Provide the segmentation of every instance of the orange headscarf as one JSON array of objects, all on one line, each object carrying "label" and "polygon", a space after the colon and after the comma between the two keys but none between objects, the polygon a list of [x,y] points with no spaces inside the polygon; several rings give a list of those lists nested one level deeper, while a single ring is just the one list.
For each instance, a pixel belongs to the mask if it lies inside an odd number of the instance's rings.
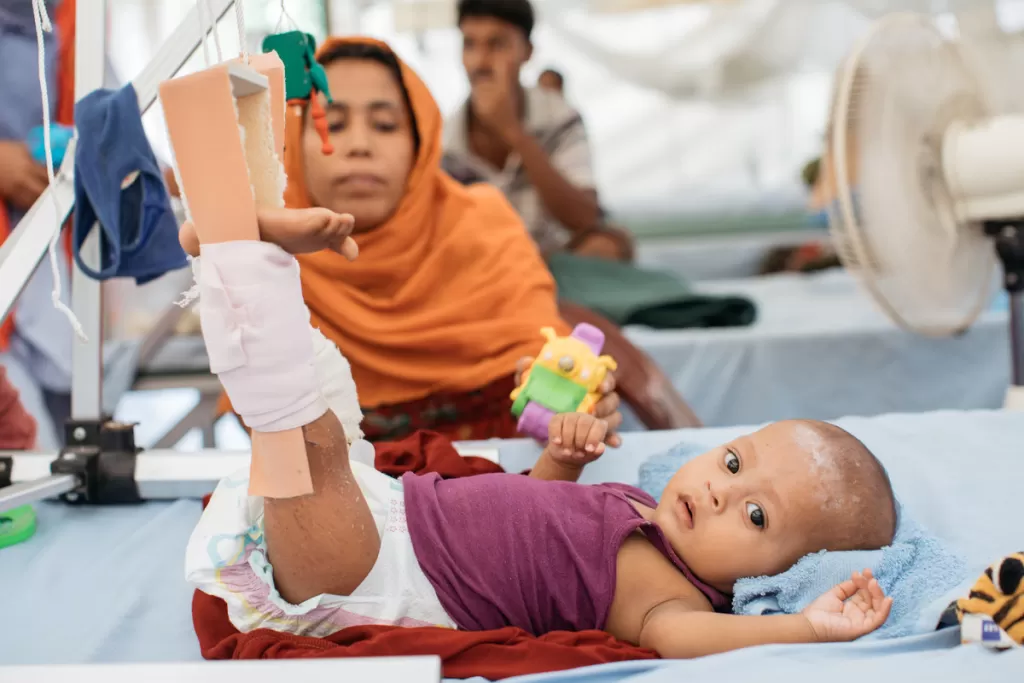
[{"label": "orange headscarf", "polygon": [[[58,7],[52,21],[56,28],[59,45],[57,68],[58,81],[57,85],[56,122],[65,125],[72,125],[75,100],[74,95],[74,56],[76,0],[63,0]],[[7,350],[14,327],[14,316],[12,310],[0,324],[0,351]],[[0,197],[0,245],[11,234],[12,228],[6,205]],[[71,230],[66,230],[64,237],[64,247],[68,262],[72,263],[71,238]]]},{"label": "orange headscarf", "polygon": [[[349,361],[363,407],[403,403],[439,392],[474,390],[513,373],[518,357],[536,354],[543,342],[539,328],[553,325],[563,334],[569,329],[558,316],[554,282],[521,221],[498,189],[487,185],[464,188],[441,170],[443,116],[424,82],[399,59],[403,82],[411,102],[421,143],[404,195],[394,214],[378,228],[355,237],[361,251],[355,263],[329,251],[299,257],[304,294],[314,325],[335,342]],[[289,208],[309,207],[302,155],[303,107],[289,106],[286,122],[285,164],[289,180],[285,195]],[[331,38],[320,49],[319,55],[344,43],[372,44],[391,52],[389,46],[368,38]]]}]

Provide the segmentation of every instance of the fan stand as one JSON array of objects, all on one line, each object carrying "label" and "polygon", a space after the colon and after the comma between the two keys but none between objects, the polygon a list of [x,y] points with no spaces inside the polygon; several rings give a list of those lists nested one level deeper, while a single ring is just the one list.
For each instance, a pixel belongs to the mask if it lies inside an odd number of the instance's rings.
[{"label": "fan stand", "polygon": [[1010,220],[984,221],[984,233],[993,238],[998,256],[1003,266],[1004,280],[1004,287],[1009,296],[1010,326],[1010,341],[1012,368],[1012,381],[1007,393],[1004,409],[1024,412],[1024,218]]}]

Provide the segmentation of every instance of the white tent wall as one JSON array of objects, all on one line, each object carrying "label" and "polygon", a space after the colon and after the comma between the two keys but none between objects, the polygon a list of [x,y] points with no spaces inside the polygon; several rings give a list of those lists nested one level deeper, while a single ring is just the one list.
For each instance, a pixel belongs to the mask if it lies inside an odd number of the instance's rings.
[{"label": "white tent wall", "polygon": [[[534,38],[536,53],[523,78],[532,84],[541,70],[551,65],[566,74],[568,98],[582,111],[591,137],[599,189],[605,206],[637,230],[676,230],[680,217],[702,222],[709,216],[729,214],[731,222],[748,227],[750,214],[778,215],[782,224],[791,226],[804,200],[798,169],[820,151],[833,69],[856,37],[882,12],[903,9],[944,13],[945,26],[956,29],[952,11],[975,36],[1024,27],[1024,0],[901,0],[737,0],[726,3],[691,3],[624,13],[594,12],[594,0],[535,0],[540,19]],[[451,112],[469,93],[460,58],[460,37],[454,23],[454,0],[284,0],[285,10],[299,27],[316,35],[364,33],[384,39],[425,78],[444,112]],[[122,82],[132,78],[197,0],[109,0],[109,58]],[[152,324],[152,310],[170,303],[188,283],[188,273],[177,273],[138,291],[129,282],[108,283],[108,330],[112,336],[139,335]],[[249,47],[256,50],[263,36],[282,24],[281,0],[245,0]],[[143,119],[157,156],[167,164],[172,160],[162,115],[158,104]],[[238,54],[237,34],[230,15],[219,22],[219,38],[224,56]],[[998,62],[1004,51],[975,51],[973,59]],[[183,72],[202,67],[202,51],[197,51]],[[214,41],[208,41],[211,60],[216,58]],[[421,24],[435,28],[407,30]]]},{"label": "white tent wall", "polygon": [[[1012,32],[1024,25],[1024,0],[736,0],[732,2],[692,2],[624,13],[599,12],[618,3],[607,0],[534,0],[541,18],[535,36],[536,53],[523,79],[530,84],[544,67],[553,66],[566,74],[568,97],[582,110],[591,136],[601,197],[609,209],[627,212],[704,210],[719,205],[796,205],[803,199],[798,174],[802,164],[819,152],[833,67],[870,20],[889,10],[907,9],[969,16],[974,26],[999,25]],[[469,91],[460,63],[460,39],[452,22],[455,0],[286,0],[283,5],[298,25],[320,39],[327,33],[364,33],[387,40],[427,81],[444,111],[450,112]],[[130,79],[182,17],[195,5],[195,0],[110,0],[110,57],[120,78]],[[245,0],[251,48],[281,20],[281,0]],[[158,158],[171,160],[160,110],[156,107],[144,120]],[[220,39],[224,54],[237,54],[237,37],[227,18],[221,22]],[[417,32],[402,29],[418,22],[434,27]],[[203,62],[200,51],[185,70],[198,68]]]},{"label": "white tent wall", "polygon": [[[627,13],[605,14],[587,10],[596,3],[579,0],[535,0],[540,20],[535,36],[535,56],[523,78],[530,84],[542,68],[553,65],[566,75],[568,96],[583,112],[592,141],[600,191],[605,204],[624,213],[701,210],[717,205],[798,205],[802,198],[798,169],[820,150],[833,68],[871,20],[885,12],[903,9],[945,14],[946,25],[955,25],[952,12],[990,14],[1007,30],[1017,30],[1024,18],[1024,3],[1019,0],[903,0],[899,2],[864,0],[742,0],[726,3],[688,3]],[[436,28],[451,23],[452,8],[437,0],[356,3],[352,0],[332,0],[332,15],[346,19],[332,28],[337,32],[360,31],[386,40],[423,75],[444,111],[451,111],[466,95],[468,89],[459,59],[459,35],[454,27]],[[426,28],[419,31],[401,30],[420,19]]]}]

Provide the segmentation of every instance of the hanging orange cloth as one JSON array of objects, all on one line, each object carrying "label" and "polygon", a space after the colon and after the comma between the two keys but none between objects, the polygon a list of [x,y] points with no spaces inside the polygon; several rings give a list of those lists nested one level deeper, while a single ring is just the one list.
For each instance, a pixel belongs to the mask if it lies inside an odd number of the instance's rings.
[{"label": "hanging orange cloth", "polygon": [[[361,251],[353,263],[330,250],[299,257],[304,295],[314,324],[348,357],[363,407],[392,405],[443,392],[473,391],[512,374],[519,357],[536,354],[542,345],[541,326],[555,326],[563,335],[570,330],[558,316],[554,282],[520,219],[497,188],[485,185],[464,188],[441,170],[443,116],[425,84],[411,69],[399,60],[421,141],[404,197],[393,215],[378,228],[355,237]],[[286,205],[296,209],[310,206],[305,184],[302,151],[304,109],[292,104],[286,118],[285,164],[288,176]],[[320,49],[319,55],[345,42],[369,43],[391,51],[387,45],[367,38],[331,38]]]},{"label": "hanging orange cloth", "polygon": [[[73,125],[75,57],[74,53],[76,0],[61,0],[52,19],[59,47],[57,69],[57,97],[55,111],[55,122],[65,125]],[[14,328],[14,315],[12,310],[0,325],[0,351],[5,351],[9,348],[10,338]],[[6,205],[0,197],[0,245],[11,235],[12,228]],[[72,263],[71,238],[71,230],[65,230],[64,239],[64,247],[68,263]],[[73,163],[73,159],[69,159],[66,163]]]}]

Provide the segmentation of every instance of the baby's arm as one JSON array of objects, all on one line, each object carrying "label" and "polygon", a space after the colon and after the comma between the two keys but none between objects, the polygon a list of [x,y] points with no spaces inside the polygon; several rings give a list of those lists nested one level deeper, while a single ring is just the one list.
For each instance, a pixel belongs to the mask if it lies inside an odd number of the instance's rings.
[{"label": "baby's arm", "polygon": [[741,616],[704,611],[696,611],[683,600],[671,600],[653,608],[643,623],[638,645],[655,650],[664,658],[693,658],[757,645],[818,642],[811,624],[804,615]]},{"label": "baby's arm", "polygon": [[599,458],[605,451],[604,441],[608,430],[608,425],[606,421],[585,413],[562,413],[554,416],[549,424],[549,436],[548,443],[530,474],[534,478],[557,481],[577,481],[585,465]]},{"label": "baby's arm", "polygon": [[685,602],[673,600],[658,605],[647,614],[641,627],[639,645],[657,650],[664,658],[683,658],[701,656],[757,645],[772,644],[852,641],[879,628],[888,618],[893,598],[886,597],[869,570],[853,573],[850,578],[819,597],[799,614],[759,616],[745,616],[690,610]]},{"label": "baby's arm", "polygon": [[605,628],[615,637],[656,651],[664,658],[688,658],[709,655],[757,645],[849,641],[873,631],[883,624],[888,616],[891,604],[869,572],[857,573],[816,600],[799,614],[760,616],[746,616],[714,613],[706,597],[689,581],[646,539],[635,535],[626,540],[618,552],[615,594]]}]

